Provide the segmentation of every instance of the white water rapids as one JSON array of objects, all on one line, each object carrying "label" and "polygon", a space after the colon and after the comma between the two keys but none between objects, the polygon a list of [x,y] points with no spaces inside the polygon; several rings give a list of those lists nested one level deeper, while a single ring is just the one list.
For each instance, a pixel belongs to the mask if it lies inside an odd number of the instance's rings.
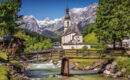
[{"label": "white water rapids", "polygon": [[25,72],[24,73],[25,75],[31,78],[33,79],[31,80],[38,80],[42,79],[43,80],[48,77],[54,77],[60,73],[60,69],[57,68],[53,63],[49,62],[44,62],[40,63],[29,63],[28,67],[27,67]]}]

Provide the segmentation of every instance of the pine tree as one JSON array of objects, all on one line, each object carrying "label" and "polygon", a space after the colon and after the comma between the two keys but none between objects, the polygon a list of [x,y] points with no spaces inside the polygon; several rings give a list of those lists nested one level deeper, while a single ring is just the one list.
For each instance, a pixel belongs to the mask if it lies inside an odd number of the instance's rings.
[{"label": "pine tree", "polygon": [[2,1],[0,4],[0,29],[4,29],[6,36],[8,34],[9,35],[13,35],[14,34],[16,30],[15,30],[18,25],[19,24],[16,24],[17,19],[19,18],[18,13],[20,10],[21,4],[21,0],[8,0],[6,1]]}]

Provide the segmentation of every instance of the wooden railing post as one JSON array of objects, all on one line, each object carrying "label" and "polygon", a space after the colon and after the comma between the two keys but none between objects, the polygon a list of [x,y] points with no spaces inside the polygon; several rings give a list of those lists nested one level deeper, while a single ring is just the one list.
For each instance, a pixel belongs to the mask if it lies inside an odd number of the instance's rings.
[{"label": "wooden railing post", "polygon": [[78,50],[76,48],[76,54],[78,57]]},{"label": "wooden railing post", "polygon": [[102,50],[100,50],[100,53],[99,58],[101,58],[102,54]]},{"label": "wooden railing post", "polygon": [[59,50],[58,52],[60,56],[58,57],[62,58],[63,56],[62,50]]},{"label": "wooden railing post", "polygon": [[70,76],[69,71],[69,59],[65,57],[65,58],[62,59],[61,71],[61,75],[64,76],[70,77],[68,76]]},{"label": "wooden railing post", "polygon": [[37,62],[38,60],[38,52],[37,54]]},{"label": "wooden railing post", "polygon": [[64,49],[63,52],[63,56],[66,56],[66,53]]},{"label": "wooden railing post", "polygon": [[50,53],[50,59],[52,59],[52,50]]},{"label": "wooden railing post", "polygon": [[90,53],[88,49],[88,58],[90,55]]},{"label": "wooden railing post", "polygon": [[60,51],[60,58],[62,58],[66,55],[65,54],[64,50],[60,50],[59,53]]}]

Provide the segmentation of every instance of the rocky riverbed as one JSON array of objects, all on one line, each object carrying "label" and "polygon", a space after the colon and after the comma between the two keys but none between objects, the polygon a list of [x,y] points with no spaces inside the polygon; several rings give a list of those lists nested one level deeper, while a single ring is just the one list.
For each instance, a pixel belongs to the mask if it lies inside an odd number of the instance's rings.
[{"label": "rocky riverbed", "polygon": [[[118,78],[124,77],[124,73],[126,72],[126,68],[125,67],[120,70],[122,71],[116,71],[115,67],[116,67],[118,63],[115,61],[111,59],[110,60],[97,62],[93,63],[93,65],[90,65],[86,67],[80,67],[76,66],[80,63],[69,62],[70,67],[69,65],[70,69],[78,71],[80,70],[81,71],[88,71],[103,75],[103,76],[107,77]],[[56,62],[50,61],[52,62],[58,67],[60,68],[61,66],[61,61]],[[130,75],[126,76],[125,77],[129,79],[130,79]]]}]

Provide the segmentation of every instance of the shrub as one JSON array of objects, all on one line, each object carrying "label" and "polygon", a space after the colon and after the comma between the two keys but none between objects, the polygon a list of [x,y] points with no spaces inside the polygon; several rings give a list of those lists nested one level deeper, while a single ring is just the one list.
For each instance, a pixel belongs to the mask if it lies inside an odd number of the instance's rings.
[{"label": "shrub", "polygon": [[117,61],[118,65],[117,64],[115,68],[116,70],[117,71],[121,71],[122,68],[126,68],[125,76],[126,75],[130,75],[130,58],[119,58],[115,61]]},{"label": "shrub", "polygon": [[84,42],[84,43],[91,44],[98,44],[98,40],[95,33],[93,32],[91,33],[90,33],[83,38]]}]

